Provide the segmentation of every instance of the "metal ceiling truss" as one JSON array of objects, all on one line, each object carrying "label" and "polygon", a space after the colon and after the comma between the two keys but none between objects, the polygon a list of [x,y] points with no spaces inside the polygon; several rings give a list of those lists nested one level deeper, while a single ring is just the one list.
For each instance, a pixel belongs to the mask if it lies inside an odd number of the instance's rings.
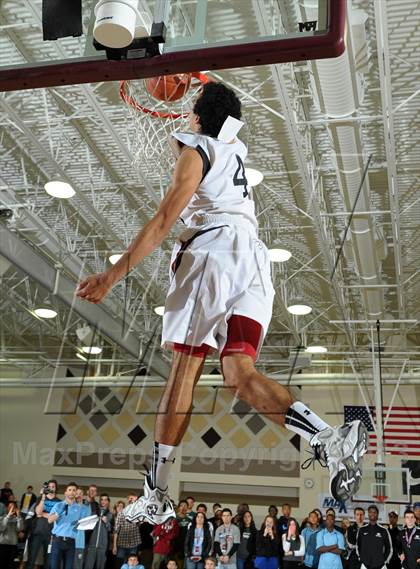
[{"label": "metal ceiling truss", "polygon": [[[385,299],[385,319],[397,318],[405,322],[382,325],[387,340],[400,333],[401,346],[388,345],[382,362],[392,374],[396,363],[408,359],[403,377],[412,372],[419,353],[420,282],[419,265],[420,235],[420,201],[417,197],[419,150],[409,129],[419,111],[419,92],[406,88],[414,82],[415,67],[410,58],[413,39],[398,23],[410,10],[389,0],[384,11],[382,1],[352,0],[352,5],[367,12],[368,56],[363,103],[351,117],[328,117],[318,109],[311,65],[306,62],[226,71],[213,75],[235,89],[242,100],[246,124],[245,139],[249,146],[249,165],[264,171],[265,182],[253,190],[260,226],[260,237],[269,245],[292,250],[293,259],[283,266],[273,265],[274,282],[277,290],[273,319],[259,365],[269,373],[289,366],[288,351],[303,340],[321,339],[328,347],[329,354],[313,361],[314,369],[339,374],[353,365],[356,376],[369,371],[368,347],[371,329],[363,295],[354,262],[346,255],[340,262],[333,280],[329,279],[350,210],[338,189],[335,139],[330,132],[347,124],[355,126],[363,141],[363,153],[374,155],[369,173],[371,203],[355,213],[355,220],[367,218],[382,231],[392,252],[384,262],[380,287]],[[48,265],[48,287],[58,269],[73,287],[82,271],[104,271],[108,254],[122,252],[139,227],[149,220],[162,196],[162,181],[150,172],[133,170],[129,114],[119,101],[116,85],[102,84],[70,86],[37,91],[11,92],[0,96],[0,204],[13,208],[14,217],[4,231],[11,232],[13,243],[37,260]],[[169,256],[168,242],[138,267],[128,283],[126,307],[124,303],[124,284],[116,287],[100,308],[106,312],[107,323],[120,331],[124,308],[127,333],[108,339],[106,351],[97,359],[110,376],[130,370],[158,319],[152,310],[163,302]],[[60,302],[60,319],[54,323],[40,323],[31,314],[32,305],[44,289],[11,266],[1,277],[7,294],[1,306],[11,314],[2,331],[2,350],[16,361],[20,341],[28,368],[38,359],[30,345],[41,346],[40,330],[47,331],[49,343],[57,330],[55,350],[60,349],[60,338],[72,306],[69,297]],[[297,1],[293,10],[273,0],[269,15],[266,3],[253,0],[252,5],[262,34],[287,21],[289,28],[297,23],[301,8]],[[24,30],[0,19],[15,56],[30,62],[35,51],[24,42]],[[55,175],[70,183],[78,193],[70,201],[61,202],[46,195],[42,186]],[[298,291],[311,301],[313,315],[296,319],[286,311],[287,298]],[[95,323],[99,315],[86,312],[70,317],[62,365],[74,365],[71,349],[76,323],[89,318]],[[31,0],[26,5],[31,17],[24,24],[41,28],[39,4]],[[39,353],[39,369],[53,363],[54,344]],[[77,41],[70,38],[65,47],[53,42],[50,46],[62,59]],[[162,374],[167,373],[169,356],[158,350],[155,355]],[[216,356],[208,359],[206,370],[219,366]],[[127,351],[128,338],[135,338],[135,347]],[[337,376],[337,385],[347,377]]]}]

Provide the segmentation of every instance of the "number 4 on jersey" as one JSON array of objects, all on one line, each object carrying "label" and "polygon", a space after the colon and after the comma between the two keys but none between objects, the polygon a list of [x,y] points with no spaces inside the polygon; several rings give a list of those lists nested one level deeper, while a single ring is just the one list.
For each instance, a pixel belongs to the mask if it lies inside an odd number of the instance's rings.
[{"label": "number 4 on jersey", "polygon": [[242,160],[239,155],[235,155],[238,163],[238,167],[234,175],[233,180],[234,186],[244,186],[243,197],[245,198],[249,195],[247,184],[248,184],[245,173],[245,168]]}]

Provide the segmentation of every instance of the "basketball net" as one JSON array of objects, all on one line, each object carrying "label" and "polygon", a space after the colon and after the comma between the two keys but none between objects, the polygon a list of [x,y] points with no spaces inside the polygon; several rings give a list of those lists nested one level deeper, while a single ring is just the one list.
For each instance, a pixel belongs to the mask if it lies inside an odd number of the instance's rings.
[{"label": "basketball net", "polygon": [[162,192],[169,182],[171,173],[176,159],[169,144],[169,140],[172,132],[186,130],[188,116],[192,109],[194,99],[202,85],[208,81],[207,76],[201,73],[179,74],[186,78],[185,87],[182,97],[175,101],[157,99],[150,94],[147,88],[147,80],[125,81],[120,81],[120,96],[128,107],[131,121],[129,127],[130,147],[133,157],[133,166],[141,171],[144,176],[153,184],[159,184]]}]

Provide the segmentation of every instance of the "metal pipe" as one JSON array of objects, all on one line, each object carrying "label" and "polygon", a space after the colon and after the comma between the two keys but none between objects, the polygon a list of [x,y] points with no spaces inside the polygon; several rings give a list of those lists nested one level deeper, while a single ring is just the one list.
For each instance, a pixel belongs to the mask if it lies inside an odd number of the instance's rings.
[{"label": "metal pipe", "polygon": [[378,352],[378,358],[375,357],[375,342],[373,328],[371,331],[372,361],[372,365],[374,384],[374,399],[376,411],[375,421],[376,425],[375,431],[376,433],[376,460],[378,464],[383,464],[385,455],[383,424],[383,401],[382,380],[380,356],[380,351],[381,347],[380,345],[379,322],[378,320],[377,325],[378,336],[377,340]]},{"label": "metal pipe", "polygon": [[[329,323],[332,324],[343,324],[341,323],[350,324],[355,324],[359,323],[364,324],[376,324],[376,320],[364,319],[366,320],[330,320]],[[420,320],[416,319],[382,319],[380,323],[411,323],[415,324]]]},{"label": "metal pipe", "polygon": [[[131,375],[122,377],[98,376],[93,376],[62,378],[55,378],[54,387],[81,387],[83,381],[83,387],[93,387],[104,386],[118,388],[131,386],[136,389],[143,387],[162,387],[166,385],[166,381],[157,376],[139,376],[133,383]],[[318,387],[329,386],[355,386],[355,374],[334,374],[294,374],[289,385]],[[5,378],[0,379],[0,387],[30,387],[51,388],[52,377],[46,378],[31,378],[27,379]],[[198,385],[202,387],[223,387],[223,379],[221,375],[203,374],[200,379]],[[400,385],[420,385],[420,373],[404,373],[400,380]],[[395,374],[383,374],[383,385],[394,385],[399,381]],[[270,377],[282,385],[286,385],[289,377],[285,374],[272,374]],[[374,385],[374,377],[363,374],[364,385]]]}]

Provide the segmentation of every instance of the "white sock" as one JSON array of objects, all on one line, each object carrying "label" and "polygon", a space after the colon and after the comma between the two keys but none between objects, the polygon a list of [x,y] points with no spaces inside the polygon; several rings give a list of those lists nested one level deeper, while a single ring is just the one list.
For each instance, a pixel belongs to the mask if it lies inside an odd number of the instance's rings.
[{"label": "white sock", "polygon": [[285,416],[285,426],[307,440],[310,441],[313,435],[329,427],[323,420],[300,401],[297,401],[289,407]]},{"label": "white sock", "polygon": [[153,487],[157,487],[162,490],[167,490],[168,482],[171,465],[175,462],[175,457],[176,447],[156,442],[155,441],[153,450],[152,465],[150,476],[150,480]]}]

